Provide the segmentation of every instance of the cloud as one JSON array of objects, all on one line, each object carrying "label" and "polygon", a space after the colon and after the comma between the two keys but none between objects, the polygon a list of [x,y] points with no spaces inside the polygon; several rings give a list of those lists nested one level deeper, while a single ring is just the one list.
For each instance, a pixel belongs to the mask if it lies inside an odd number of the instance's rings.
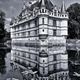
[{"label": "cloud", "polygon": [[10,6],[10,9],[12,10],[16,9],[12,6]]},{"label": "cloud", "polygon": [[3,4],[2,0],[1,2],[0,0],[0,4]]},{"label": "cloud", "polygon": [[11,18],[6,18],[6,21],[10,22],[11,20]]}]

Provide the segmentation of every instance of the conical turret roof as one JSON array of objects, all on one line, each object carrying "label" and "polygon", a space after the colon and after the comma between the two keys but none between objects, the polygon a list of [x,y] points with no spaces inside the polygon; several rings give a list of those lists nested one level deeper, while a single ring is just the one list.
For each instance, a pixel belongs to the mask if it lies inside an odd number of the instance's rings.
[{"label": "conical turret roof", "polygon": [[61,13],[66,13],[66,9],[65,5],[64,0],[63,1],[63,3],[61,7]]}]

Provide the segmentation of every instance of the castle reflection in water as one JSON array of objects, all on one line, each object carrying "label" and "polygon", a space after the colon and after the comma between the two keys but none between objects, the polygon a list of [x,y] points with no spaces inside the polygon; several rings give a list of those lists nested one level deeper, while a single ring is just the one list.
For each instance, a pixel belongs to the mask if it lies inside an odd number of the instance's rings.
[{"label": "castle reflection in water", "polygon": [[18,46],[13,46],[12,51],[11,49],[11,54],[13,54],[12,56],[14,59],[14,63],[18,68],[20,67],[24,69],[25,72],[27,67],[28,70],[28,68],[32,69],[33,72],[37,71],[38,76],[41,77],[42,77],[46,80],[45,78],[47,78],[47,80],[49,80],[49,78],[55,80],[55,79],[57,80],[61,80],[59,79],[64,80],[62,79],[66,80],[69,80],[68,71],[68,56],[66,51],[66,47],[64,46],[62,46],[58,47],[60,46],[55,46],[47,48],[47,49],[44,47],[46,50],[46,52],[48,48],[48,54],[44,51],[42,49],[42,52],[39,51],[41,50],[37,47],[30,47],[22,46],[24,47]]},{"label": "castle reflection in water", "polygon": [[37,74],[36,78],[38,78],[38,80],[47,80],[51,79],[58,80],[69,80],[68,61],[68,55],[66,51],[66,40],[68,33],[68,14],[65,9],[65,7],[64,0],[61,8],[60,10],[57,6],[53,5],[51,1],[49,0],[38,0],[36,1],[30,2],[28,3],[24,2],[24,6],[21,13],[20,14],[16,19],[12,20],[11,27],[11,34],[12,44],[11,59],[16,66],[25,69],[24,71],[29,70],[33,73]]}]

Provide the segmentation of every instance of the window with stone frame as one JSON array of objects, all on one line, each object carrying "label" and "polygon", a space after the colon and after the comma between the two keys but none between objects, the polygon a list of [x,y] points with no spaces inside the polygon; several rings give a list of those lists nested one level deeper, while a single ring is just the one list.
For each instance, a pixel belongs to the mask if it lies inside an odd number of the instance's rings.
[{"label": "window with stone frame", "polygon": [[53,20],[53,26],[56,27],[56,20]]},{"label": "window with stone frame", "polygon": [[57,33],[56,30],[53,30],[53,36],[56,36]]},{"label": "window with stone frame", "polygon": [[25,29],[26,28],[25,24],[26,23],[22,24],[22,29]]},{"label": "window with stone frame", "polygon": [[28,28],[30,28],[30,22],[28,22]]},{"label": "window with stone frame", "polygon": [[42,24],[44,24],[44,18],[42,18]]},{"label": "window with stone frame", "polygon": [[36,17],[35,22],[35,27],[37,27],[39,23],[38,19]]},{"label": "window with stone frame", "polygon": [[37,30],[33,31],[36,33],[34,33],[36,37],[37,33]]},{"label": "window with stone frame", "polygon": [[26,32],[22,32],[22,37],[25,37],[26,36]]},{"label": "window with stone frame", "polygon": [[52,56],[54,57],[54,61],[58,60],[57,59],[55,54]]},{"label": "window with stone frame", "polygon": [[56,64],[58,63],[55,63],[54,66],[54,70],[56,70]]},{"label": "window with stone frame", "polygon": [[30,31],[28,31],[28,36],[30,36]]}]

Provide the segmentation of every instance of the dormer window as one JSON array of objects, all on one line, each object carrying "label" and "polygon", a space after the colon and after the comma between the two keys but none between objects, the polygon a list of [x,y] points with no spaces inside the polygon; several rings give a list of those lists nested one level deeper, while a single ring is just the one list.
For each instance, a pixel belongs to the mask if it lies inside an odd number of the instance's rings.
[{"label": "dormer window", "polygon": [[42,13],[44,13],[44,9],[42,9]]},{"label": "dormer window", "polygon": [[64,16],[67,17],[67,15]]},{"label": "dormer window", "polygon": [[54,16],[57,16],[57,12],[58,11],[54,10]]}]

